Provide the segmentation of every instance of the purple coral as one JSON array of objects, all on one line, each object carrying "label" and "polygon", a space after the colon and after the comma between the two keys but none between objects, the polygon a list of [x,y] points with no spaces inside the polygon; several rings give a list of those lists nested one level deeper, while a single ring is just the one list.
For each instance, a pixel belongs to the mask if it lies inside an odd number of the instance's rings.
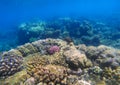
[{"label": "purple coral", "polygon": [[55,52],[59,52],[60,51],[60,47],[56,45],[52,46],[46,51],[50,54],[54,54]]},{"label": "purple coral", "polygon": [[5,57],[0,56],[0,77],[4,77],[3,78],[7,76],[9,76],[15,73],[21,69],[22,67],[22,62],[23,60],[21,56],[13,55],[8,55],[10,54],[3,56]]}]

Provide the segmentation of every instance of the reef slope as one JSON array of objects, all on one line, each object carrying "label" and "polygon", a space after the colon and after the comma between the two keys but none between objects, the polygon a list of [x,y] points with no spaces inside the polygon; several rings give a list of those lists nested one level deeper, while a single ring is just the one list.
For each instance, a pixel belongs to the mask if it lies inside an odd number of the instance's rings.
[{"label": "reef slope", "polygon": [[[26,43],[25,45],[19,46],[15,49],[12,49],[8,51],[1,54],[0,59],[0,85],[114,85],[119,85],[120,81],[120,50],[109,47],[102,45],[101,45],[97,47],[91,46],[87,46],[83,44],[78,45],[74,45],[74,43],[73,42],[67,43],[67,42],[60,39],[52,39],[48,38],[48,39],[39,40],[31,43]],[[7,70],[9,69],[14,69],[12,70]]]}]

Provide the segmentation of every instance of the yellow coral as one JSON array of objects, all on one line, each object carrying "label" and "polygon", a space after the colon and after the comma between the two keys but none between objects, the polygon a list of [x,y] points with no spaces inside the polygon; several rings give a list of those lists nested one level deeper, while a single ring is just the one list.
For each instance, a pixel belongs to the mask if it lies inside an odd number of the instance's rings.
[{"label": "yellow coral", "polygon": [[27,80],[27,78],[31,77],[27,74],[26,70],[22,70],[24,71],[21,71],[9,77],[4,80],[2,80],[0,81],[0,85],[19,85]]}]

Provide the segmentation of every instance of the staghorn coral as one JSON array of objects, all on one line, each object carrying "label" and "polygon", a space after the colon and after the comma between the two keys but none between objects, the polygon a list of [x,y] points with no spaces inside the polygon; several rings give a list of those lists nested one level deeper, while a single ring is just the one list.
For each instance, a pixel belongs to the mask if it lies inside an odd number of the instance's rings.
[{"label": "staghorn coral", "polygon": [[0,58],[0,77],[2,77],[5,78],[3,77],[9,76],[17,72],[22,69],[22,65],[23,59],[21,56],[13,55],[12,55],[6,54],[8,55],[4,55],[4,56]]}]

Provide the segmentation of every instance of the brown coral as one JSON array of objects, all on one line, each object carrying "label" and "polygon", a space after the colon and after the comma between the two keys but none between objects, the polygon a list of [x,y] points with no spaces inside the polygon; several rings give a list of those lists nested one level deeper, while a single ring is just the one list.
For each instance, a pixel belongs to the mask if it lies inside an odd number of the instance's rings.
[{"label": "brown coral", "polygon": [[68,50],[65,50],[63,54],[66,59],[66,60],[70,67],[75,69],[76,68],[83,68],[87,67],[92,66],[92,64],[87,58],[85,54],[80,53],[79,49],[78,51],[74,46],[70,46],[72,47],[68,48]]},{"label": "brown coral", "polygon": [[28,74],[29,72],[30,76],[34,77],[34,78],[36,81],[36,83],[41,83],[39,82],[45,83],[49,85],[51,82],[55,84],[61,84],[59,85],[63,84],[62,85],[66,84],[67,74],[68,76],[66,68],[62,67],[63,66],[49,65],[44,66],[38,65],[40,66],[37,66],[30,70],[29,70]]}]

